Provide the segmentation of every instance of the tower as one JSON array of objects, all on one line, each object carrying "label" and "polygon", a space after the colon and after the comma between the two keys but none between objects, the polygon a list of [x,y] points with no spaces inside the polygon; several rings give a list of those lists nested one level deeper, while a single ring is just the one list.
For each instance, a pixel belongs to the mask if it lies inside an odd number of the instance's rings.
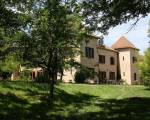
[{"label": "tower", "polygon": [[119,52],[118,57],[118,59],[119,63],[118,63],[121,79],[125,81],[128,84],[134,84],[138,83],[139,79],[139,77],[136,61],[137,61],[138,49],[129,41],[123,36],[122,37],[118,39],[116,43],[112,45],[112,48],[118,51]]}]

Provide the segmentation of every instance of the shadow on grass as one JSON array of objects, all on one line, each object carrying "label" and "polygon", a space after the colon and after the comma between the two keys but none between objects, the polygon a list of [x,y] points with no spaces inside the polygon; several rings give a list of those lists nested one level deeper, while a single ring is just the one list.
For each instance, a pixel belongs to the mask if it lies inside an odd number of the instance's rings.
[{"label": "shadow on grass", "polygon": [[81,120],[79,119],[88,120],[150,120],[150,98],[141,98],[136,97],[132,98],[119,100],[111,99],[107,100],[103,100],[103,102],[99,104],[96,105],[103,109],[101,110],[103,111],[93,112],[88,112],[83,114],[72,116],[74,117],[68,117],[68,120],[72,118],[74,119],[72,120]]},{"label": "shadow on grass", "polygon": [[26,111],[25,107],[28,103],[28,101],[24,99],[20,98],[15,95],[11,93],[6,93],[8,94],[0,94],[0,120],[19,120],[19,118],[21,118],[25,117],[24,115],[26,114],[23,114],[27,112]]},{"label": "shadow on grass", "polygon": [[146,87],[148,88],[145,88],[145,90],[150,91],[150,87]]},{"label": "shadow on grass", "polygon": [[[90,96],[86,94],[78,93],[74,95],[68,93],[63,90],[57,89],[55,89],[55,101],[56,101],[53,106],[50,106],[49,103],[48,94],[44,93],[39,93],[32,90],[26,89],[26,90],[28,97],[34,97],[34,95],[39,95],[39,98],[36,98],[40,101],[33,102],[29,100],[25,97],[22,95],[17,96],[13,91],[4,94],[0,93],[0,120],[20,120],[24,119],[31,120],[53,120],[60,119],[58,120],[65,119],[66,119],[66,116],[63,116],[63,114],[58,114],[61,112],[65,112],[65,107],[69,105],[71,105],[74,107],[80,108],[84,105],[87,105],[91,98],[95,96]],[[6,88],[18,90],[24,90],[25,92],[25,89],[18,89],[18,86],[8,86],[8,85],[4,87]]]},{"label": "shadow on grass", "polygon": [[[87,106],[88,105],[90,100],[94,98],[96,96],[90,96],[86,94],[78,93],[74,95],[70,94],[69,94],[63,90],[57,89],[56,88],[56,92],[54,100],[55,101],[52,107],[51,105],[50,107],[49,102],[48,95],[40,97],[41,103],[36,103],[31,105],[29,112],[30,110],[29,117],[28,117],[29,119],[31,115],[33,117],[30,119],[36,119],[42,120],[40,119],[47,120],[64,120],[68,118],[70,115],[69,116],[66,116],[65,114],[66,112],[69,113],[73,113],[77,110],[75,109],[82,109],[83,106]],[[69,106],[73,107],[71,109],[67,109],[68,105]]]},{"label": "shadow on grass", "polygon": [[[150,98],[139,97],[135,97],[131,98],[118,100],[114,99],[102,99],[97,96],[94,96],[87,94],[82,93],[82,92],[71,94],[61,89],[56,88],[58,89],[55,89],[55,102],[53,106],[48,105],[49,100],[47,96],[49,94],[45,94],[39,93],[32,90],[24,89],[24,91],[27,90],[28,96],[28,97],[32,97],[34,98],[33,94],[36,94],[41,95],[37,98],[39,101],[34,102],[20,95],[18,96],[13,93],[13,91],[10,93],[4,94],[0,93],[0,120],[122,120],[150,120]],[[87,111],[81,112],[79,111],[86,108],[83,107],[88,107],[90,108],[92,106],[97,107],[101,109],[97,111]]]},{"label": "shadow on grass", "polygon": [[83,103],[87,104],[92,100],[97,98],[97,96],[87,94],[80,92],[72,94],[70,94],[63,90],[59,89],[55,89],[55,100],[58,100],[63,102],[67,105],[72,104],[78,104],[82,103],[83,105]]},{"label": "shadow on grass", "polygon": [[2,88],[7,88],[11,90],[15,90],[19,91],[28,92],[30,95],[30,93],[37,94],[38,94],[38,92],[44,91],[48,90],[49,86],[48,84],[41,84],[33,82],[18,81],[7,81],[5,82],[1,81],[0,84],[0,86],[4,87]]}]

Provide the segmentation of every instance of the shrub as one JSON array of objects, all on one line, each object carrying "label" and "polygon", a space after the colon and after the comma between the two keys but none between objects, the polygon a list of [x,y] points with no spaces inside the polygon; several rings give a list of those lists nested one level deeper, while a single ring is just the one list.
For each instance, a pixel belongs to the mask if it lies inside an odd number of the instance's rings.
[{"label": "shrub", "polygon": [[90,78],[94,78],[94,69],[91,69],[83,67],[84,68],[82,68],[78,71],[76,72],[75,77],[75,82],[78,83],[85,83],[86,79]]},{"label": "shrub", "polygon": [[21,72],[20,72],[18,77],[17,80],[22,81],[27,81],[31,80],[31,73],[30,75],[31,71],[25,70]]},{"label": "shrub", "polygon": [[12,75],[8,72],[4,72],[0,71],[0,76],[2,80],[6,80],[10,79],[10,75]]},{"label": "shrub", "polygon": [[35,78],[35,82],[42,83],[48,83],[49,81],[48,76],[46,75],[41,75]]},{"label": "shrub", "polygon": [[145,77],[144,80],[144,85],[150,87],[150,77]]},{"label": "shrub", "polygon": [[84,83],[86,79],[86,73],[82,72],[83,71],[78,71],[77,73],[76,71],[75,78],[75,82],[78,83]]},{"label": "shrub", "polygon": [[139,63],[140,73],[142,79],[141,83],[144,83],[145,86],[149,86],[150,88],[150,48],[149,48],[145,51],[143,60]]}]

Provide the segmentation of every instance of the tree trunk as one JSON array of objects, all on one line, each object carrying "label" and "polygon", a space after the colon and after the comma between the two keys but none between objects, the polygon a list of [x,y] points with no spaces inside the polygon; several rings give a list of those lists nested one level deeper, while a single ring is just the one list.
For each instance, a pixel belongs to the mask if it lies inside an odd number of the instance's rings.
[{"label": "tree trunk", "polygon": [[52,77],[50,85],[50,102],[53,103],[54,91],[54,75],[52,75]]},{"label": "tree trunk", "polygon": [[50,102],[53,103],[54,97],[54,86],[57,80],[58,64],[57,63],[57,50],[56,50],[54,55],[54,59],[52,60],[55,60],[51,63],[53,63],[51,67],[52,69],[52,70],[51,74],[52,72],[51,76],[52,80],[51,78],[50,91]]},{"label": "tree trunk", "polygon": [[54,87],[57,80],[57,72],[53,72],[52,75],[52,77],[50,85],[50,102],[53,103],[54,97],[54,88],[56,87]]}]

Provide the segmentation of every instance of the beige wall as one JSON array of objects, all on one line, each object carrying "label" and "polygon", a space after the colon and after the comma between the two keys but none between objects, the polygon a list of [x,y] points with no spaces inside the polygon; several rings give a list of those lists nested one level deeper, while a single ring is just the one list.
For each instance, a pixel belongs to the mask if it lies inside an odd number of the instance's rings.
[{"label": "beige wall", "polygon": [[[104,55],[105,57],[105,64],[99,64],[99,70],[101,71],[105,71],[106,73],[106,77],[108,81],[109,79],[109,72],[115,72],[115,77],[117,81],[117,61],[118,63],[117,58],[117,52],[115,52],[103,49],[99,49],[98,52],[99,55]],[[112,65],[110,63],[110,57],[114,57],[115,63],[116,64]]]},{"label": "beige wall", "polygon": [[[138,69],[136,61],[134,64],[132,61],[132,57],[136,57],[137,59],[138,55],[138,51],[134,49],[130,49],[130,51],[131,55],[130,53],[131,58],[130,56],[131,64],[131,84],[136,84],[140,82],[139,72]],[[136,73],[136,78],[138,79],[134,80],[134,73]]]},{"label": "beige wall", "polygon": [[69,83],[68,82],[74,83],[75,82],[74,79],[75,74],[77,70],[75,68],[71,68],[69,69],[64,71],[63,82]]},{"label": "beige wall", "polygon": [[[75,59],[76,59],[76,61],[89,68],[94,68],[95,72],[104,71],[106,72],[106,79],[109,80],[109,72],[115,72],[115,77],[117,81],[117,74],[118,70],[117,70],[119,67],[119,74],[121,75],[121,79],[126,80],[124,81],[128,84],[134,84],[138,82],[136,81],[139,81],[138,69],[137,68],[136,63],[132,63],[132,57],[137,57],[137,50],[133,49],[121,49],[117,50],[118,52],[114,51],[116,50],[111,50],[107,48],[97,48],[97,40],[98,39],[95,38],[91,39],[87,42],[83,42],[81,46],[81,48],[82,54],[77,56]],[[65,71],[64,73],[63,80],[65,82],[74,82],[74,76],[77,70],[74,68]],[[94,48],[94,58],[86,58],[85,55],[85,47],[89,47]],[[99,55],[105,55],[105,64],[101,64],[97,62],[99,62]],[[115,61],[115,65],[111,65],[110,62],[110,57],[114,57]],[[98,78],[96,75],[93,81],[92,79],[92,82],[98,82]],[[137,79],[135,82],[134,77],[134,73],[138,74],[137,75]],[[124,61],[123,59],[124,56]]]},{"label": "beige wall", "polygon": [[[132,57],[137,57],[137,51],[133,49],[120,49],[118,50],[119,52],[119,62],[121,78],[126,81],[127,84],[131,84],[136,82],[139,81],[138,70],[136,65],[137,64],[132,62]],[[134,81],[134,73],[138,74],[137,75],[137,81]],[[124,56],[124,61],[123,59]]]},{"label": "beige wall", "polygon": [[[127,49],[120,49],[119,52],[119,64],[121,79],[123,79],[127,84],[131,84],[131,68],[130,65],[131,67],[130,63],[131,65],[130,61],[131,63],[130,58],[130,51]],[[123,59],[124,57],[124,61]]]},{"label": "beige wall", "polygon": [[[115,72],[115,76],[116,76],[115,78],[117,79],[117,52],[111,51],[112,50],[102,49],[104,48],[100,49],[96,47],[97,45],[97,39],[92,39],[94,40],[90,40],[87,44],[83,43],[82,48],[83,55],[82,55],[81,59],[81,63],[86,66],[90,68],[94,68],[96,70],[94,71],[98,73],[98,71],[105,71],[106,73],[106,78],[108,81],[109,77],[109,72]],[[94,48],[94,59],[92,58],[86,58],[85,55],[85,47],[89,47]],[[105,55],[105,64],[101,64],[97,62],[99,62],[99,55]],[[114,57],[115,61],[115,65],[110,65],[110,57]],[[98,82],[98,79],[96,75],[94,81],[97,82]]]},{"label": "beige wall", "polygon": [[[93,68],[95,72],[97,72],[97,68],[95,66],[98,61],[97,60],[97,51],[96,47],[97,43],[97,39],[91,39],[93,40],[89,40],[89,41],[85,43],[85,42],[82,43],[81,48],[82,53],[81,58],[81,64],[84,65],[89,68]],[[85,47],[89,47],[94,48],[94,58],[86,58],[85,55]],[[97,82],[97,78],[98,79],[96,75],[94,78],[94,81],[93,80],[89,80],[91,83],[94,82]]]},{"label": "beige wall", "polygon": [[[61,81],[68,83],[69,82],[74,83],[75,82],[74,79],[75,74],[77,70],[77,69],[73,67],[74,68],[69,68],[64,71],[64,75],[62,79],[64,79]],[[79,56],[75,57],[75,61],[79,62],[80,64],[81,62],[81,55],[77,55]]]}]

